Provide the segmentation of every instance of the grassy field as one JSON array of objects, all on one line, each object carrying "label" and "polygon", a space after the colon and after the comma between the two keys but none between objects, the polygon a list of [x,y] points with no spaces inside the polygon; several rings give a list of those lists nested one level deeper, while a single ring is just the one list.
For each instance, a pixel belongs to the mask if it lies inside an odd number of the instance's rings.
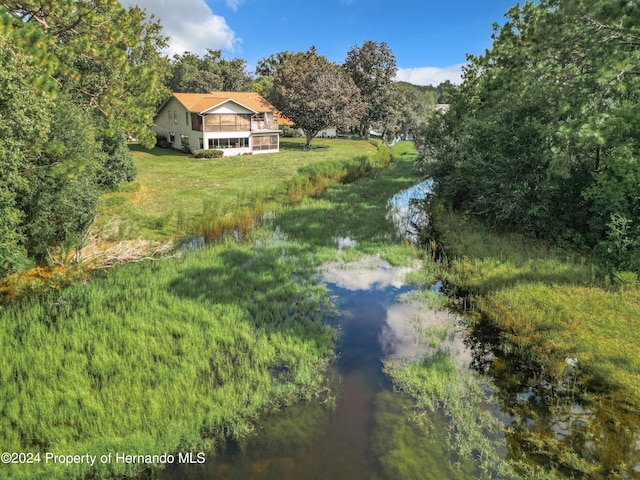
[{"label": "grassy field", "polygon": [[257,197],[267,209],[277,206],[283,201],[285,185],[297,174],[299,169],[330,161],[348,160],[358,156],[375,154],[376,148],[366,141],[333,139],[315,139],[311,149],[305,149],[303,139],[283,139],[280,153],[210,159],[196,159],[176,151],[156,148],[149,152],[135,145],[131,147],[138,173],[136,180],[119,191],[104,195],[100,203],[95,227],[105,241],[141,238],[151,240],[166,240],[177,235],[181,235],[202,217],[204,211],[213,209],[228,212],[248,204]]},{"label": "grassy field", "polygon": [[[142,262],[116,267],[84,282],[30,296],[0,310],[0,342],[4,363],[0,373],[0,441],[5,451],[52,452],[61,455],[99,455],[118,452],[148,455],[202,450],[221,445],[228,438],[242,439],[251,433],[260,417],[291,403],[318,395],[323,391],[323,372],[332,356],[335,332],[320,321],[331,304],[317,278],[318,262],[339,256],[335,234],[350,235],[357,243],[347,254],[348,258],[374,251],[398,260],[408,247],[399,245],[389,222],[385,220],[386,202],[393,193],[415,182],[411,156],[401,144],[394,150],[399,160],[385,169],[368,171],[364,180],[349,185],[336,183],[319,201],[305,197],[293,205],[286,198],[274,214],[253,230],[249,242],[230,237],[195,251],[185,251],[180,258]],[[140,471],[140,465],[117,463],[67,466],[40,464],[0,466],[2,478],[120,478]],[[340,143],[360,155],[377,151],[370,143]],[[162,193],[169,209],[182,190]],[[312,157],[307,164],[331,163],[341,159]],[[298,170],[292,163],[286,176],[295,176]],[[360,159],[352,163],[357,169],[368,162]]]}]

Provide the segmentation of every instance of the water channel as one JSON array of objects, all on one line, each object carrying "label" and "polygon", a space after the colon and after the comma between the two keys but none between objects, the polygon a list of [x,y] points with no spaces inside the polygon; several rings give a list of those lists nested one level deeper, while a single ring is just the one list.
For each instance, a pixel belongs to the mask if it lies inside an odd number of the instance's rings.
[{"label": "water channel", "polygon": [[[452,318],[447,312],[438,312],[398,299],[414,290],[403,281],[407,268],[394,268],[377,258],[367,258],[351,265],[331,264],[324,267],[323,278],[335,299],[340,315],[327,320],[341,332],[337,348],[338,357],[332,370],[334,404],[314,402],[290,407],[264,422],[257,436],[241,448],[233,445],[201,465],[169,466],[159,476],[163,479],[270,479],[287,480],[323,479],[342,480],[401,478],[434,479],[462,478],[463,472],[472,473],[470,464],[452,471],[450,465],[458,459],[444,447],[444,429],[429,437],[410,420],[413,402],[410,398],[394,391],[391,381],[383,372],[382,359],[414,358],[424,353],[425,347],[417,341],[416,330],[431,325],[450,325]],[[461,341],[450,336],[451,350],[457,352],[461,361],[470,362],[470,354]],[[435,422],[444,423],[444,419],[434,418]]]},{"label": "water channel", "polygon": [[[256,435],[242,446],[232,445],[210,457],[202,465],[170,465],[153,476],[163,480],[237,479],[298,480],[472,479],[482,477],[480,457],[486,454],[475,449],[461,456],[447,436],[451,431],[450,420],[441,408],[428,413],[430,428],[417,427],[415,398],[395,390],[390,377],[384,373],[384,362],[421,362],[432,346],[419,334],[433,327],[448,331],[439,346],[479,388],[472,396],[480,397],[481,409],[489,411],[505,432],[494,445],[503,445],[494,452],[499,464],[505,458],[522,460],[519,466],[526,479],[531,466],[550,468],[570,478],[640,478],[640,429],[637,416],[622,409],[623,400],[613,395],[588,396],[575,394],[583,380],[569,357],[566,379],[548,379],[521,356],[505,350],[499,339],[499,333],[483,322],[473,329],[460,332],[466,326],[454,314],[430,308],[423,303],[408,300],[417,290],[405,283],[408,268],[394,268],[379,258],[369,257],[352,264],[327,264],[321,274],[335,301],[339,314],[326,320],[341,332],[337,346],[338,357],[329,375],[330,397],[289,407],[262,422]],[[390,202],[390,217],[408,238],[415,240],[418,233],[414,226],[426,220],[413,199],[423,199],[428,193],[431,183],[425,182],[395,196]],[[352,247],[355,243],[347,237],[335,240],[338,250]],[[511,478],[497,467],[491,474],[496,477]]]},{"label": "water channel", "polygon": [[[418,288],[407,285],[405,278],[410,268],[395,268],[377,257],[368,257],[351,264],[335,263],[324,265],[321,275],[335,301],[338,315],[326,320],[341,333],[336,347],[337,358],[329,375],[330,396],[322,401],[314,401],[289,407],[261,423],[257,435],[241,446],[232,445],[210,457],[202,465],[169,465],[156,476],[163,480],[190,479],[309,479],[355,480],[390,479],[454,479],[475,477],[474,466],[471,461],[461,462],[456,453],[446,446],[447,420],[439,413],[430,416],[433,427],[428,434],[411,419],[415,403],[410,396],[395,391],[391,379],[383,370],[383,361],[414,361],[422,357],[430,347],[422,343],[417,332],[433,327],[450,328],[457,322],[452,314],[432,309],[409,298]],[[421,222],[420,211],[411,207],[412,198],[423,198],[431,185],[425,182],[408,191],[401,192],[390,201],[390,217],[402,232],[412,240],[415,236],[414,224]],[[455,356],[460,365],[471,363],[471,350],[465,346],[460,336],[451,331],[445,340],[447,351]],[[338,250],[354,247],[355,242],[347,237],[335,239]]]}]

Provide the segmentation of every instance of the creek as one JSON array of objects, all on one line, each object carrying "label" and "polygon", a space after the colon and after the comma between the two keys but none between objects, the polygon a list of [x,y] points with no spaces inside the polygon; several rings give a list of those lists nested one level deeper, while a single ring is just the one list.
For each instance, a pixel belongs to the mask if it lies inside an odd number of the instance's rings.
[{"label": "creek", "polygon": [[[518,477],[504,459],[520,459],[516,469],[526,479],[539,466],[569,478],[636,478],[640,476],[640,430],[637,413],[624,408],[624,398],[600,392],[597,385],[590,385],[573,358],[567,358],[566,375],[559,379],[543,374],[526,352],[512,350],[497,330],[484,320],[472,329],[453,313],[435,310],[410,299],[420,290],[405,283],[408,268],[395,268],[373,256],[351,264],[327,264],[321,274],[335,301],[339,314],[325,320],[341,332],[336,348],[338,356],[327,377],[331,397],[290,406],[259,423],[256,435],[241,445],[230,444],[200,465],[169,465],[154,476],[162,480],[193,479],[335,479],[476,479],[487,473],[504,478]],[[385,369],[385,362],[400,364],[424,362],[435,345],[420,332],[446,330],[436,349],[452,359],[465,381],[478,387],[467,396],[482,397],[473,405],[459,404],[459,409],[476,408],[489,412],[501,432],[489,446],[493,463],[481,463],[488,454],[472,444],[464,455],[449,435],[474,433],[451,423],[452,411],[445,408],[417,409],[414,397],[397,391]],[[431,184],[424,182],[393,197],[389,203],[389,217],[408,240],[418,240],[418,226],[427,220],[416,202],[427,197]],[[354,247],[354,241],[347,237],[335,239],[338,250]],[[488,431],[477,428],[476,445]],[[470,417],[473,425],[478,417],[474,410]],[[462,305],[465,299],[453,299]]]},{"label": "creek", "polygon": [[[384,371],[384,362],[418,362],[433,345],[426,344],[418,332],[439,328],[448,332],[442,343],[463,369],[472,362],[471,349],[464,344],[457,317],[453,314],[432,309],[411,298],[419,289],[406,283],[406,276],[413,268],[394,267],[377,257],[367,257],[352,263],[331,263],[324,266],[320,276],[333,297],[338,314],[325,320],[340,332],[336,347],[337,358],[328,375],[329,398],[297,404],[284,408],[278,414],[261,421],[254,436],[241,444],[231,443],[199,465],[168,465],[155,475],[162,480],[193,479],[330,479],[334,480],[411,479],[456,479],[477,477],[476,465],[469,459],[462,459],[447,443],[448,421],[442,411],[430,412],[429,421],[432,426],[428,435],[414,420],[415,399],[395,390],[391,379]],[[431,185],[428,181],[393,196],[389,204],[389,216],[406,238],[415,239],[417,226],[423,219],[413,199],[423,199]],[[348,237],[335,239],[338,251],[354,247],[355,242]]]},{"label": "creek", "polygon": [[[419,304],[398,300],[416,290],[403,281],[408,268],[394,268],[379,259],[370,257],[353,264],[330,264],[325,266],[322,276],[335,300],[340,315],[326,320],[340,331],[337,347],[337,357],[330,375],[335,400],[332,405],[310,402],[292,406],[261,423],[258,434],[243,446],[233,445],[211,457],[203,465],[170,465],[158,475],[164,480],[217,478],[224,479],[346,479],[425,478],[458,479],[463,472],[472,473],[472,465],[463,465],[454,471],[449,466],[458,460],[456,455],[447,448],[444,433],[446,429],[444,418],[436,414],[431,420],[441,427],[435,435],[427,436],[410,419],[413,402],[408,396],[395,392],[388,376],[383,373],[382,359],[414,359],[424,354],[426,346],[420,343],[416,335],[418,329],[438,325],[451,325],[454,319],[450,314],[422,308]],[[449,335],[450,351],[455,351],[461,362],[470,362],[470,352],[456,335]]]}]

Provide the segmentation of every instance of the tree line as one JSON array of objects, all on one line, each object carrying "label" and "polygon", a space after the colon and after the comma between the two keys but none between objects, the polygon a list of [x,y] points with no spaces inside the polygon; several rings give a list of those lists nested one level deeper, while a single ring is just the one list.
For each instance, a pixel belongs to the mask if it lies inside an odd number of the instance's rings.
[{"label": "tree line", "polygon": [[444,97],[443,85],[436,87],[421,87],[394,80],[397,71],[395,55],[385,42],[367,41],[351,48],[342,64],[336,63],[319,54],[313,45],[307,52],[286,51],[275,53],[259,61],[253,74],[248,72],[246,62],[239,58],[226,61],[218,50],[209,50],[202,58],[189,52],[173,56],[170,79],[167,85],[172,91],[199,93],[214,91],[257,91],[291,119],[303,131],[309,146],[318,132],[331,126],[368,138],[371,129],[375,129],[388,139],[403,136],[414,138],[425,124],[436,103]]},{"label": "tree line", "polygon": [[156,105],[166,94],[164,81],[169,68],[160,51],[167,45],[159,24],[147,18],[145,12],[137,7],[123,9],[117,0],[97,1],[53,0],[49,1],[0,2],[0,64],[0,139],[0,275],[25,268],[34,262],[41,262],[81,244],[83,235],[93,220],[100,193],[134,178],[136,173],[127,145],[127,135],[135,136],[146,146],[154,145],[155,137],[149,129]]},{"label": "tree line", "polygon": [[640,270],[640,34],[640,3],[611,0],[541,0],[517,5],[508,11],[504,25],[494,27],[493,46],[482,56],[469,56],[460,87],[449,90],[450,110],[429,124],[421,137],[422,167],[435,181],[435,193],[443,202],[489,223],[502,232],[516,230],[553,241],[560,246],[592,251],[616,269]]},{"label": "tree line", "polygon": [[343,66],[331,62],[311,48],[308,52],[279,52],[260,61],[254,74],[248,73],[245,59],[225,59],[219,50],[209,50],[201,57],[189,52],[169,58],[163,52],[167,45],[160,23],[137,6],[125,8],[116,0],[53,0],[48,2],[0,2],[0,114],[0,237],[0,277],[57,258],[65,258],[82,247],[85,235],[93,220],[100,195],[133,179],[137,173],[126,140],[133,137],[146,147],[152,147],[156,140],[151,128],[156,108],[171,92],[256,91],[264,95],[303,129],[309,142],[321,130],[328,127],[354,128],[366,137],[371,127],[380,128],[390,136],[418,132],[406,122],[407,102],[416,102],[421,94],[408,85],[397,87],[393,79],[396,71],[394,55],[385,43],[367,42],[350,50]]}]

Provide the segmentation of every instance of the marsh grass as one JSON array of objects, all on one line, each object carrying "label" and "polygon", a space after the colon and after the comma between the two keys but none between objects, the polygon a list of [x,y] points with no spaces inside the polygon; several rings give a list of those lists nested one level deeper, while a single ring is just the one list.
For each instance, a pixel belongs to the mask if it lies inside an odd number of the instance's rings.
[{"label": "marsh grass", "polygon": [[449,259],[449,264],[443,271],[443,278],[460,291],[472,294],[473,305],[504,331],[504,338],[534,357],[555,378],[561,377],[566,369],[565,358],[577,358],[584,372],[597,378],[599,382],[614,389],[625,388],[640,406],[640,332],[638,321],[640,317],[640,288],[627,285],[614,287],[607,283],[607,270],[592,259],[572,253],[557,251],[542,243],[517,235],[496,235],[483,226],[460,215],[436,209],[434,213],[434,224],[439,233],[439,239]]},{"label": "marsh grass", "polygon": [[[422,428],[416,424],[414,410],[415,406],[410,396],[382,390],[375,398],[376,405],[373,421],[373,434],[370,442],[371,456],[377,460],[383,479],[421,480],[425,478],[443,478],[460,480],[479,477],[471,460],[459,458],[457,452],[451,450],[446,438],[447,422],[443,417],[434,418],[433,428],[426,435]],[[443,458],[449,458],[450,462],[442,462]]]},{"label": "marsh grass", "polygon": [[[336,332],[320,320],[331,307],[324,287],[318,283],[316,269],[322,259],[338,257],[334,238],[322,231],[328,220],[321,215],[328,211],[337,217],[347,209],[352,212],[350,231],[359,241],[346,255],[358,256],[371,251],[393,252],[393,226],[378,223],[373,217],[384,219],[389,196],[415,180],[410,159],[406,158],[369,178],[375,185],[335,183],[318,201],[322,206],[316,209],[307,195],[298,207],[285,206],[267,217],[264,197],[255,191],[218,202],[211,201],[202,209],[198,223],[209,229],[198,232],[213,239],[205,248],[184,252],[181,258],[124,265],[96,275],[87,283],[75,283],[59,289],[46,288],[0,311],[3,328],[0,338],[5,363],[0,371],[0,436],[3,449],[17,451],[55,451],[67,454],[129,452],[150,454],[216,448],[231,438],[241,441],[251,435],[259,418],[284,406],[322,394],[324,372],[332,356]],[[68,468],[43,464],[3,467],[3,478],[107,478],[134,475],[141,466],[112,463]],[[157,215],[164,216],[174,212],[184,229],[194,228],[193,212],[176,208]],[[251,223],[250,242],[223,233],[248,230]],[[373,229],[382,227],[385,233],[366,243]],[[362,194],[364,204],[354,210],[353,199]],[[226,214],[229,204],[234,215]]]},{"label": "marsh grass", "polygon": [[[262,414],[316,394],[321,388],[322,374],[331,355],[335,332],[321,322],[322,310],[327,301],[325,289],[315,281],[315,267],[299,246],[288,243],[269,244],[264,233],[260,247],[227,242],[185,255],[184,259],[121,266],[86,285],[76,285],[25,300],[2,313],[2,347],[4,364],[0,372],[2,406],[1,427],[3,448],[15,451],[58,451],[67,454],[122,452],[164,453],[220,445],[227,437],[242,438],[251,433],[256,419]],[[30,478],[41,474],[49,478],[107,477],[133,474],[137,468],[115,463],[82,470],[35,465],[3,467],[3,478]]]},{"label": "marsh grass", "polygon": [[[507,431],[512,458],[525,460],[513,465],[520,475],[539,475],[531,470],[537,464],[551,475],[572,477],[604,478],[632,476],[638,467],[637,435],[640,430],[640,356],[638,320],[640,316],[640,291],[633,281],[611,282],[611,274],[594,258],[555,249],[543,243],[515,234],[497,234],[462,214],[451,212],[434,203],[430,208],[432,223],[431,241],[438,241],[437,250],[442,261],[434,267],[445,283],[445,291],[453,297],[451,305],[465,312],[473,333],[486,328],[497,329],[486,341],[496,356],[487,369],[501,387],[504,402],[501,407],[511,414],[514,427]],[[521,395],[536,401],[514,401]]]},{"label": "marsh grass", "polygon": [[[397,145],[389,152],[384,149],[378,151],[377,157],[373,161],[373,170],[363,169],[365,176],[350,183],[341,180],[333,184],[322,195],[314,197],[303,197],[298,203],[278,211],[275,217],[275,223],[281,231],[290,237],[305,244],[319,263],[335,260],[336,255],[337,239],[347,237],[356,243],[353,247],[340,250],[337,255],[344,261],[351,261],[365,255],[378,255],[394,265],[406,265],[412,262],[418,253],[410,244],[401,240],[394,226],[387,218],[387,201],[397,192],[415,184],[419,179],[419,175],[414,169],[413,162],[414,156],[410,154],[396,155]],[[315,174],[322,176],[329,172],[342,170],[332,166],[327,170],[322,169],[304,173],[306,179],[312,179]],[[390,152],[395,160],[388,165],[384,159]],[[354,159],[354,169],[360,171],[360,160]],[[402,150],[406,153],[407,147]]]},{"label": "marsh grass", "polygon": [[555,474],[537,466],[510,457],[502,421],[496,414],[498,408],[492,398],[496,390],[454,359],[448,343],[455,328],[451,320],[449,324],[424,327],[416,329],[417,342],[428,347],[426,353],[418,360],[389,360],[384,363],[384,370],[392,378],[395,388],[414,399],[410,417],[413,423],[426,432],[427,437],[441,435],[440,431],[446,431],[441,441],[457,456],[451,457],[451,469],[454,474],[465,474],[464,478],[507,478],[550,479],[557,478]]}]

